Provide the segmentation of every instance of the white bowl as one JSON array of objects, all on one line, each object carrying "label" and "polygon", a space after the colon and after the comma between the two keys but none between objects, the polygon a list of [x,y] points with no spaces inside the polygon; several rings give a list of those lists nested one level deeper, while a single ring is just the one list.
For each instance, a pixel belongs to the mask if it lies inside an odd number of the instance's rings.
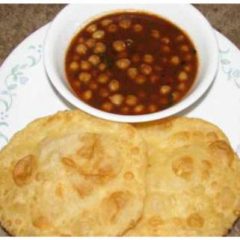
[{"label": "white bowl", "polygon": [[[211,84],[214,79],[218,66],[218,49],[214,31],[211,26],[202,14],[191,5],[183,4],[176,5],[170,4],[130,4],[99,4],[91,5],[87,4],[75,5],[69,5],[62,10],[56,17],[51,24],[46,38],[44,52],[44,62],[47,73],[52,83],[59,93],[71,103],[78,108],[92,115],[109,120],[121,122],[144,122],[164,118],[175,114],[183,110],[188,107],[201,97]],[[178,103],[164,110],[155,113],[139,115],[124,115],[108,113],[90,106],[79,99],[72,90],[66,79],[64,63],[66,51],[73,37],[84,25],[95,17],[118,10],[130,10],[128,9],[139,10],[143,10],[157,14],[172,22],[186,32],[192,40],[198,52],[199,66],[197,77],[192,87],[185,97]]]}]

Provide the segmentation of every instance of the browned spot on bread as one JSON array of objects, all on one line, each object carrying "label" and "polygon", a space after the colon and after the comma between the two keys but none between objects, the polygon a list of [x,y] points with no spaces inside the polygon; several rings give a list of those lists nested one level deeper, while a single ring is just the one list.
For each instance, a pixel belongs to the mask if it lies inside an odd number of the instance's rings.
[{"label": "browned spot on bread", "polygon": [[124,175],[124,177],[126,180],[130,180],[134,179],[134,174],[133,173],[129,171],[130,172],[125,172]]},{"label": "browned spot on bread", "polygon": [[61,198],[63,198],[64,194],[64,189],[62,185],[63,184],[58,184],[55,191],[56,196],[57,196]]},{"label": "browned spot on bread", "polygon": [[178,142],[183,141],[189,141],[191,136],[189,132],[185,131],[180,131],[182,132],[179,132],[173,135],[172,138],[173,140]]},{"label": "browned spot on bread", "polygon": [[61,161],[65,166],[73,168],[77,168],[77,164],[73,161],[75,160],[71,160],[73,159],[67,157],[63,157],[61,160]]},{"label": "browned spot on bread", "polygon": [[48,217],[42,216],[38,216],[40,217],[35,218],[32,223],[36,228],[43,229],[43,230],[49,228],[51,225],[47,218]]},{"label": "browned spot on bread", "polygon": [[240,217],[240,209],[236,210],[234,210],[234,214],[239,217]]},{"label": "browned spot on bread", "polygon": [[193,134],[194,137],[200,139],[198,138],[203,138],[204,136],[202,132],[198,131],[194,131]]},{"label": "browned spot on bread", "polygon": [[134,154],[139,154],[140,150],[139,147],[135,147],[131,149],[131,153]]},{"label": "browned spot on bread", "polygon": [[217,193],[215,199],[216,202],[215,202],[219,210],[222,211],[229,208],[229,206],[233,206],[236,199],[236,197],[232,190],[228,187],[226,187],[222,189],[222,191]]},{"label": "browned spot on bread", "polygon": [[32,155],[28,155],[20,159],[15,165],[12,174],[12,176],[17,186],[22,186],[28,183],[30,180],[36,167],[36,160],[34,156]]},{"label": "browned spot on bread", "polygon": [[172,169],[176,176],[186,179],[189,179],[187,178],[191,177],[193,170],[193,159],[191,157],[187,156],[179,158],[174,161],[173,161],[172,165]]},{"label": "browned spot on bread", "polygon": [[88,133],[81,138],[81,143],[79,148],[76,154],[80,161],[78,165],[78,170],[81,175],[88,177],[99,178],[98,181],[103,182],[110,179],[116,175],[117,167],[120,163],[116,159],[111,157],[107,152],[106,146],[104,146],[103,138],[97,134],[90,134]]},{"label": "browned spot on bread", "polygon": [[217,134],[214,132],[209,132],[206,134],[206,138],[207,137],[209,141],[216,141],[218,138]]},{"label": "browned spot on bread", "polygon": [[204,223],[204,220],[198,213],[194,213],[192,214],[187,218],[187,222],[188,226],[192,227],[193,228],[199,228],[203,227]]},{"label": "browned spot on bread", "polygon": [[88,185],[86,184],[75,184],[73,187],[77,192],[78,193],[80,197],[85,197],[89,195],[91,194],[89,193],[91,193],[93,189],[92,188],[88,183]]},{"label": "browned spot on bread", "polygon": [[161,218],[160,216],[153,216],[155,217],[151,217],[148,221],[149,225],[153,227],[157,227],[164,224],[164,222]]},{"label": "browned spot on bread", "polygon": [[99,140],[100,140],[98,135],[96,134],[90,133],[92,134],[87,134],[81,137],[81,147],[78,149],[77,154],[79,156],[83,158],[91,159],[93,156],[95,152],[95,150],[100,150],[96,148],[99,148]]},{"label": "browned spot on bread", "polygon": [[22,220],[20,219],[15,219],[15,223],[16,225],[20,225],[22,222]]},{"label": "browned spot on bread", "polygon": [[214,156],[214,157],[219,158],[219,160],[225,161],[226,165],[227,164],[230,168],[234,159],[234,153],[229,145],[226,141],[221,140],[217,140],[209,145],[209,148],[211,152]]},{"label": "browned spot on bread", "polygon": [[125,208],[128,203],[128,202],[130,199],[130,194],[127,192],[119,191],[113,193],[107,198],[105,199],[103,203],[106,209],[107,215],[110,220],[112,223],[116,221],[122,209],[123,210]]},{"label": "browned spot on bread", "polygon": [[203,181],[204,179],[208,179],[210,175],[211,167],[212,169],[212,163],[211,165],[210,161],[206,160],[204,160],[200,163],[202,163],[202,170],[201,175],[202,173],[202,177]]},{"label": "browned spot on bread", "polygon": [[174,217],[172,220],[172,221],[175,226],[183,228],[185,225],[185,219],[183,219],[179,217]]}]

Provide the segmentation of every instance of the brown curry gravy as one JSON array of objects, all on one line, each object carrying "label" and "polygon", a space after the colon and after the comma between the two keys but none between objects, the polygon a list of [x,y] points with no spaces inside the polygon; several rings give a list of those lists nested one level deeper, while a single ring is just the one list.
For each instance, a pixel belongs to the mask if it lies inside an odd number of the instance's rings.
[{"label": "brown curry gravy", "polygon": [[82,100],[88,104],[98,109],[108,112],[127,115],[136,115],[156,112],[167,108],[179,102],[187,93],[191,87],[197,75],[198,61],[196,49],[187,34],[175,25],[160,17],[142,12],[123,12],[103,16],[93,21],[81,30],[73,39],[67,51],[65,65],[67,78],[75,94]]}]

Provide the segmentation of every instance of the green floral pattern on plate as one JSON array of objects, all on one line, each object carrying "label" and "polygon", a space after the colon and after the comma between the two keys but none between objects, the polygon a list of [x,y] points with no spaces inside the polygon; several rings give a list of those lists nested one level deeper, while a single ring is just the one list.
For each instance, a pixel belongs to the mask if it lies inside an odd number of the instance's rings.
[{"label": "green floral pattern on plate", "polygon": [[219,49],[220,60],[220,64],[222,72],[227,76],[227,80],[229,81],[233,81],[235,85],[239,88],[240,88],[240,68],[234,68],[231,64],[232,62],[229,57],[230,52],[230,48],[226,48],[228,49]]},{"label": "green floral pattern on plate", "polygon": [[39,63],[40,63],[42,56],[42,46],[43,45],[40,44],[36,45],[30,45],[27,49],[26,53],[27,53],[22,62],[22,63],[17,64],[10,69],[9,73],[4,79],[3,87],[0,91],[0,139],[1,139],[6,143],[9,141],[8,137],[4,132],[4,131],[8,126],[9,128],[8,120],[9,114],[14,100],[17,94],[17,92],[20,87],[21,86],[26,84],[29,80],[28,76],[27,75],[27,70],[34,67]]}]

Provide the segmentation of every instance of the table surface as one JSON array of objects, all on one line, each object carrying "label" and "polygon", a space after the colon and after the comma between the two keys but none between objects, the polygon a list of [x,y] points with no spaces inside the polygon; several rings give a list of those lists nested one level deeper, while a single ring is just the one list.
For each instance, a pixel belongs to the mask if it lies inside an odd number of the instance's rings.
[{"label": "table surface", "polygon": [[[65,5],[59,4],[27,4],[29,5],[21,4],[0,4],[0,66],[4,60],[17,45],[25,38],[30,34],[53,19],[54,17]],[[240,19],[240,4],[196,4],[193,6],[197,7],[216,29],[220,31],[239,47],[240,47]]]}]

